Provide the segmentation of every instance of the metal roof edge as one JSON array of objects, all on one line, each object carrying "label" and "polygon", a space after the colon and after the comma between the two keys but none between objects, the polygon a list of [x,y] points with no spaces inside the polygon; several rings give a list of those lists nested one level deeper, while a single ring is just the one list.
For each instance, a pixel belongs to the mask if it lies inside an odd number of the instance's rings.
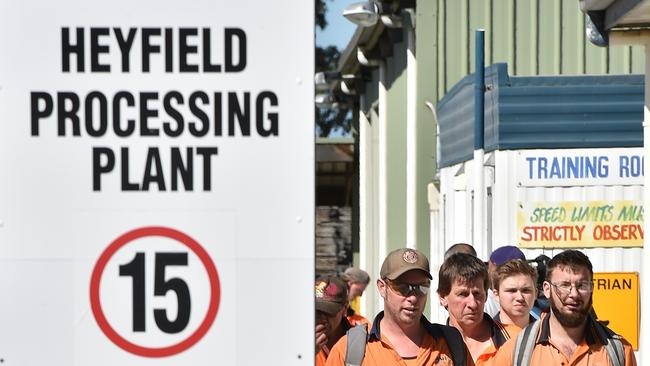
[{"label": "metal roof edge", "polygon": [[[473,85],[475,80],[475,73],[473,73],[465,76],[450,89],[437,103],[437,108],[442,108],[462,90],[469,85]],[[485,80],[497,79],[499,85],[505,85],[509,83],[508,68],[506,63],[495,63],[485,68]]]}]

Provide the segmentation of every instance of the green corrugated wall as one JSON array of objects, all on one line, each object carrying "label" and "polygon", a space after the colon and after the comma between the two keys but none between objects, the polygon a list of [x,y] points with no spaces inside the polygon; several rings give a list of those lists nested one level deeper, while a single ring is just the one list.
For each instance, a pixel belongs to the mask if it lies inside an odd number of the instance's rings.
[{"label": "green corrugated wall", "polygon": [[[514,75],[600,74],[607,73],[644,73],[644,49],[630,47],[598,48],[585,39],[584,17],[576,0],[416,0],[417,109],[416,113],[417,133],[417,225],[416,244],[424,252],[429,252],[429,212],[426,184],[432,181],[436,170],[435,159],[436,120],[426,106],[427,101],[435,103],[464,76],[474,71],[474,33],[478,27],[486,30],[486,65],[501,62],[508,63],[509,72]],[[387,71],[387,117],[388,121],[387,162],[387,251],[404,246],[406,241],[406,184],[405,180],[406,138],[406,74],[404,67],[406,60],[406,34],[403,42],[393,44],[393,56],[386,59]],[[378,72],[374,70],[364,95],[366,110],[376,101]],[[376,126],[377,121],[371,118],[371,125]],[[380,158],[374,150],[374,158]]]},{"label": "green corrugated wall", "polygon": [[585,38],[584,17],[576,0],[436,0],[437,12],[437,36],[436,40],[438,60],[437,77],[437,99],[439,99],[464,76],[474,71],[474,31],[479,28],[485,29],[486,51],[486,65],[501,62],[508,63],[510,73],[514,75],[600,74],[644,73],[644,57],[642,47],[625,47],[601,48],[593,45]]}]

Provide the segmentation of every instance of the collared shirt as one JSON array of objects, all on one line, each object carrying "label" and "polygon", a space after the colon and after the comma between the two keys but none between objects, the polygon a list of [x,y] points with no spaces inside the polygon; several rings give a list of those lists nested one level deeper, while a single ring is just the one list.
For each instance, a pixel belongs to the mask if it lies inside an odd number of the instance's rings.
[{"label": "collared shirt", "polygon": [[[501,313],[501,311],[500,311],[492,318],[496,321],[500,322],[502,324],[506,324],[502,322],[500,317]],[[534,322],[537,318],[536,318],[531,314],[529,314],[529,324]],[[511,324],[516,326],[519,327],[516,324]]]},{"label": "collared shirt", "polygon": [[[511,338],[516,338],[516,337],[521,329],[513,324],[503,324],[493,319],[486,313],[484,313],[484,321],[488,322],[491,336],[491,343],[477,358],[474,362],[476,366],[488,365],[491,364],[491,360],[496,356],[497,350]],[[449,318],[446,323],[449,324]]]},{"label": "collared shirt", "polygon": [[[427,331],[425,333],[417,355],[414,359],[402,359],[388,339],[381,337],[380,328],[380,322],[384,314],[382,310],[374,319],[367,340],[364,358],[361,366],[381,366],[398,365],[405,366],[409,365],[426,366],[453,366],[453,362],[450,349],[444,337],[438,334],[434,331],[433,326],[423,315],[421,318],[421,323]],[[347,344],[347,337],[343,336],[336,344],[331,351],[325,366],[339,366],[345,364],[345,357]],[[467,362],[468,366],[474,365],[468,352],[468,357]]]},{"label": "collared shirt", "polygon": [[354,326],[362,324],[368,324],[369,322],[366,318],[358,314],[354,311],[352,309],[348,309],[347,315],[346,317],[348,321],[351,326]]},{"label": "collared shirt", "polygon": [[[542,317],[542,321],[535,346],[532,353],[530,365],[533,366],[605,366],[610,365],[609,358],[606,350],[604,346],[607,340],[600,338],[594,327],[591,318],[589,319],[585,336],[569,359],[562,353],[557,345],[553,342],[550,331],[549,314]],[[500,348],[491,365],[511,365],[516,344],[516,337],[514,337]],[[636,360],[631,346],[627,341],[623,340],[625,356],[625,366],[636,366]]]}]

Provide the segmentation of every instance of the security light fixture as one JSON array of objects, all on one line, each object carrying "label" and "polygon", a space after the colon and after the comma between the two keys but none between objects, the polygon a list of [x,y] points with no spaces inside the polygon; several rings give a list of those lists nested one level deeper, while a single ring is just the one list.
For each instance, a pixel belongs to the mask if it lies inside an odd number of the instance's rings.
[{"label": "security light fixture", "polygon": [[332,71],[330,72],[319,72],[315,73],[314,77],[314,81],[315,85],[317,91],[325,91],[330,89],[332,82],[337,80],[341,80],[341,72]]},{"label": "security light fixture", "polygon": [[379,66],[380,62],[380,60],[376,59],[369,59],[366,54],[361,48],[362,47],[357,47],[357,59],[361,65],[369,67],[372,67]]},{"label": "security light fixture", "polygon": [[336,107],[337,103],[336,99],[333,94],[329,92],[325,92],[325,93],[316,94],[315,99],[315,103],[316,107],[321,108],[325,108]]},{"label": "security light fixture", "polygon": [[343,80],[340,85],[341,90],[344,94],[349,95],[356,95],[356,90],[354,86],[354,81],[353,79],[351,80]]},{"label": "security light fixture", "polygon": [[376,24],[380,16],[380,10],[378,4],[371,0],[364,2],[354,3],[345,8],[343,12],[343,16],[347,19],[353,23],[363,27],[368,27],[372,26]]},{"label": "security light fixture", "polygon": [[341,72],[335,71],[327,71],[325,72],[317,72],[314,77],[315,79],[315,84],[329,84],[333,82],[334,81],[340,80],[346,76],[348,75],[342,75]]},{"label": "security light fixture", "polygon": [[401,28],[403,24],[402,18],[398,15],[392,14],[381,14],[380,18],[382,23],[385,26],[389,28]]},{"label": "security light fixture", "polygon": [[336,82],[340,81],[340,88],[343,93],[347,95],[355,95],[356,91],[357,83],[360,79],[353,74],[343,74],[339,72],[334,71],[330,72],[319,72],[315,74],[314,79],[315,85],[317,92],[323,92],[331,90]]}]

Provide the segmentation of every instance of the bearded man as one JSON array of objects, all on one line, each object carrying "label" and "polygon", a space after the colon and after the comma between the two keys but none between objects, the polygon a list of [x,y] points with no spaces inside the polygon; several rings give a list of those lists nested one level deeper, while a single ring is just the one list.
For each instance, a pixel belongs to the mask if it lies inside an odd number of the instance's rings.
[{"label": "bearded man", "polygon": [[[636,359],[631,346],[627,341],[616,335],[602,324],[598,324],[592,315],[593,279],[593,271],[592,264],[586,255],[576,250],[567,250],[558,254],[550,260],[547,266],[546,279],[543,284],[544,293],[550,303],[550,313],[543,314],[541,319],[530,325],[520,333],[520,337],[511,339],[502,346],[493,360],[495,365],[527,365],[544,366],[548,365],[579,366],[613,365],[636,366]],[[623,351],[616,360],[612,360],[606,345],[615,343],[615,339],[619,339],[622,344]],[[526,343],[526,333],[533,339],[532,350],[529,354],[521,353]],[[516,347],[519,346],[520,354],[514,357]]]}]

